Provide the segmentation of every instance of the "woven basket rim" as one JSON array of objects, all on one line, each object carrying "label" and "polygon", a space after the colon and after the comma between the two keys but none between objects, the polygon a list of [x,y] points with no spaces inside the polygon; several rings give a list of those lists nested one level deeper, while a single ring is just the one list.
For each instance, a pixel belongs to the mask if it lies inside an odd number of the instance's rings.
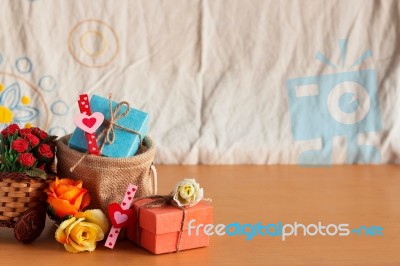
[{"label": "woven basket rim", "polygon": [[81,152],[71,148],[67,144],[72,135],[73,134],[68,134],[56,140],[57,145],[60,146],[60,149],[65,149],[72,153],[74,156],[79,157],[86,155],[85,159],[91,160],[95,160],[99,163],[110,163],[110,161],[112,161],[116,163],[129,163],[135,160],[139,161],[146,158],[148,155],[148,153],[154,152],[155,154],[155,149],[156,149],[155,145],[151,138],[147,135],[144,139],[143,142],[148,149],[142,153],[130,157],[124,158],[114,158],[110,157],[93,155],[86,153]]},{"label": "woven basket rim", "polygon": [[46,179],[43,179],[39,177],[33,177],[23,172],[0,172],[0,179],[3,178],[9,178],[15,180],[16,182],[27,181],[41,181],[46,182],[44,181],[51,180],[54,176],[54,174],[48,173],[46,173],[47,177]]}]

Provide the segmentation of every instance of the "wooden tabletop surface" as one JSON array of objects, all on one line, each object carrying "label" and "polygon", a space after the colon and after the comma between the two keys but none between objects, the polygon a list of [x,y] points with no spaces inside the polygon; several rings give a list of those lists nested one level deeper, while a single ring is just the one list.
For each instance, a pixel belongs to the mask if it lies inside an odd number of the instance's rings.
[{"label": "wooden tabletop surface", "polygon": [[34,243],[26,245],[18,243],[14,238],[12,229],[0,228],[0,265],[163,265],[339,265],[400,265],[400,166],[387,165],[383,166],[344,166],[309,168],[294,166],[158,166],[159,178],[159,193],[167,194],[176,182],[185,177],[195,177],[205,189],[205,196],[213,199],[214,213],[214,224],[246,223],[253,224],[260,222],[265,225],[271,223],[293,224],[295,222],[305,224],[349,224],[350,229],[366,226],[381,226],[383,236],[370,236],[351,234],[347,236],[288,236],[284,242],[281,237],[257,236],[248,242],[244,236],[211,236],[210,247],[163,255],[153,255],[127,241],[119,241],[114,250],[110,250],[99,244],[96,250],[90,253],[71,254],[66,252],[63,247],[54,240],[54,225],[48,220],[44,233]]}]

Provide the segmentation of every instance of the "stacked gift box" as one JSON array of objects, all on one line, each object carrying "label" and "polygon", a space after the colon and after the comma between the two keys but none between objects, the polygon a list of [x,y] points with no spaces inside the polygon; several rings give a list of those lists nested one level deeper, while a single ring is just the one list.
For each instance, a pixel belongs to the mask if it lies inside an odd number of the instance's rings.
[{"label": "stacked gift box", "polygon": [[201,202],[191,207],[182,210],[173,205],[169,204],[155,208],[139,207],[155,201],[153,199],[144,199],[134,202],[133,207],[135,217],[139,217],[139,220],[134,219],[128,225],[128,239],[155,254],[169,253],[179,251],[201,247],[209,246],[209,236],[205,234],[203,230],[194,230],[189,233],[188,226],[190,221],[195,220],[197,224],[212,224],[213,216],[213,210],[211,205],[206,202]]}]

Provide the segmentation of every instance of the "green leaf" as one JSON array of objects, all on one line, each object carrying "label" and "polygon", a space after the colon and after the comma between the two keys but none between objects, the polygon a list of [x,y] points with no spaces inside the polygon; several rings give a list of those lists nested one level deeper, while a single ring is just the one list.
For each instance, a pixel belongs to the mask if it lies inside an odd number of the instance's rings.
[{"label": "green leaf", "polygon": [[60,218],[58,217],[57,216],[54,209],[51,205],[48,205],[47,208],[47,214],[49,217],[51,219],[59,223]]},{"label": "green leaf", "polygon": [[60,218],[61,223],[62,222],[69,219],[73,217],[73,215],[65,215],[64,217]]},{"label": "green leaf", "polygon": [[4,138],[2,134],[0,134],[0,154],[3,154],[4,152],[5,146],[5,142]]},{"label": "green leaf", "polygon": [[44,142],[52,142],[58,138],[58,136],[50,136],[44,140],[46,141]]},{"label": "green leaf", "polygon": [[2,164],[7,165],[7,161],[4,156],[0,156],[0,161]]},{"label": "green leaf", "polygon": [[11,160],[10,162],[9,158],[5,157],[4,158],[6,162],[6,165],[12,165]]},{"label": "green leaf", "polygon": [[47,179],[47,175],[45,171],[42,170],[37,168],[32,168],[34,169],[28,169],[24,171],[27,174],[32,177],[38,177],[43,179]]},{"label": "green leaf", "polygon": [[48,205],[47,208],[47,213],[50,219],[54,220],[59,225],[64,221],[69,219],[73,217],[72,215],[67,215],[63,217],[59,217],[57,216],[54,208],[50,205]]}]

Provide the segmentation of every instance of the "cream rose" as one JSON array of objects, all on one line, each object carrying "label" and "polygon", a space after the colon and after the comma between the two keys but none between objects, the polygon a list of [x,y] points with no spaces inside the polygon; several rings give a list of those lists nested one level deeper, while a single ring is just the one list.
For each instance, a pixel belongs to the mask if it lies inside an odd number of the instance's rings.
[{"label": "cream rose", "polygon": [[182,206],[189,207],[196,205],[199,201],[203,200],[203,190],[200,186],[196,181],[195,179],[185,179],[177,183],[172,193],[174,202],[179,206],[184,207]]}]

